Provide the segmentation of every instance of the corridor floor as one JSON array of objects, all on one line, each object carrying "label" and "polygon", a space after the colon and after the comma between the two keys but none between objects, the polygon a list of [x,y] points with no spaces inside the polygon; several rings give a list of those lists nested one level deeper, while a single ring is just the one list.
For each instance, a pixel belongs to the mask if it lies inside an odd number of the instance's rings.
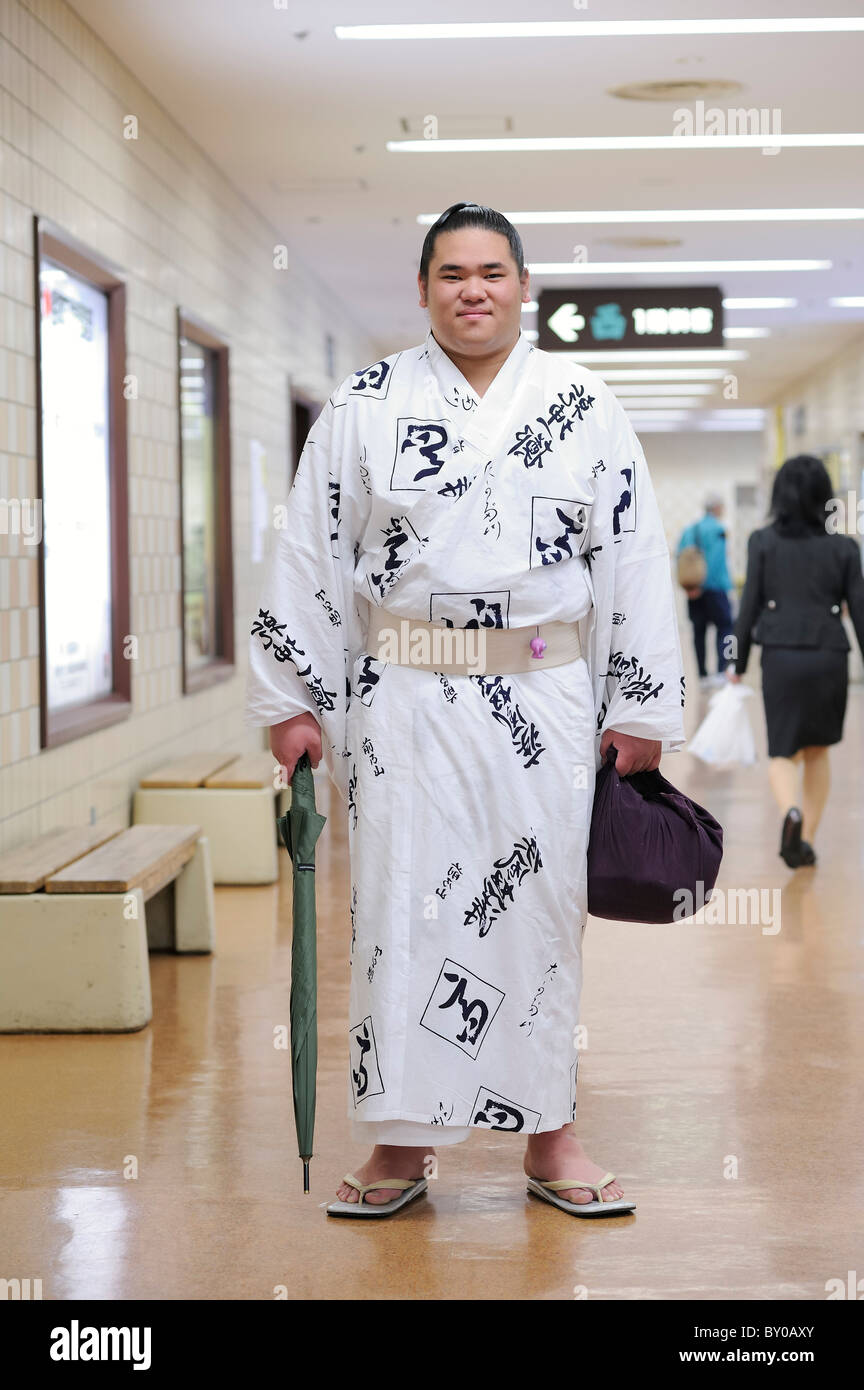
[{"label": "corridor floor", "polygon": [[[316,1299],[532,1300],[825,1299],[827,1282],[864,1269],[862,1145],[864,882],[864,689],[852,686],[844,744],[831,750],[833,790],[817,840],[818,868],[791,872],[778,857],[779,821],[767,785],[761,699],[750,701],[761,761],[753,769],[711,773],[684,752],[663,760],[667,777],[711,809],[725,827],[725,856],[717,888],[760,888],[780,922],[646,926],[591,920],[586,934],[583,1015],[588,1044],[581,1056],[577,1129],[593,1158],[616,1173],[639,1210],[615,1221],[578,1221],[526,1195],[518,1136],[477,1131],[467,1143],[443,1150],[429,1193],[389,1221],[334,1221],[322,1211],[341,1177],[367,1156],[348,1140],[345,1080],[349,941],[347,834],[339,803],[319,780],[319,809],[329,816],[318,853],[320,1063],[318,1115],[311,1195],[304,1196],[294,1138],[289,1053],[273,1041],[288,1020],[291,888],[288,855],[280,854],[282,881],[273,887],[217,889],[217,952],[211,957],[151,956],[154,1022],[137,1035],[0,1036],[2,1276],[42,1278],[43,1299],[274,1299]],[[705,695],[687,702],[691,730],[705,706]]]}]

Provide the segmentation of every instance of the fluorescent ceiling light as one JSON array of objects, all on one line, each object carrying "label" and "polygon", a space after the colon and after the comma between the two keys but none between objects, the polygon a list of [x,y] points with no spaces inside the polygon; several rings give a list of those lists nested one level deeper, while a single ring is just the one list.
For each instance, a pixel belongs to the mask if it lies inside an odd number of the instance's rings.
[{"label": "fluorescent ceiling light", "polygon": [[767,133],[761,134],[673,135],[640,136],[530,137],[394,140],[385,142],[387,151],[401,153],[450,153],[559,152],[664,150],[818,148],[837,147],[859,147],[864,145],[864,133],[854,132],[828,133]]},{"label": "fluorescent ceiling light", "polygon": [[632,398],[622,397],[621,402],[627,411],[643,409],[657,410],[678,407],[692,410],[700,407],[701,402],[692,400],[685,396],[664,398],[659,401],[650,396],[641,396]]},{"label": "fluorescent ceiling light", "polygon": [[661,367],[651,368],[629,368],[599,367],[596,372],[606,381],[637,381],[644,382],[653,380],[696,381],[723,380],[728,374],[725,369],[708,367],[672,368]]},{"label": "fluorescent ceiling light", "polygon": [[630,417],[635,429],[640,436],[650,433],[677,433],[707,431],[730,432],[747,432],[762,435],[764,427],[745,421],[735,421],[723,422],[704,419],[697,416],[685,415],[683,421],[671,420],[664,416],[653,418],[649,416],[638,416]]},{"label": "fluorescent ceiling light", "polygon": [[[664,418],[653,421],[647,418],[641,419],[635,419],[631,421],[640,437],[653,433],[677,434],[684,431],[685,427],[676,421],[669,421]],[[686,426],[686,431],[694,431],[698,426],[692,421]]]},{"label": "fluorescent ceiling light", "polygon": [[685,394],[689,396],[696,396],[715,395],[717,387],[703,384],[659,383],[641,383],[629,384],[619,383],[613,387],[614,395],[624,398],[633,395],[640,395],[649,389],[657,396]]},{"label": "fluorescent ceiling light", "polygon": [[[685,412],[699,412],[699,418],[715,418],[723,420],[749,420],[755,423],[760,423],[764,420],[765,412],[763,408],[743,409],[706,409],[704,402],[687,400],[689,399],[659,401],[649,398],[621,401],[628,413],[652,415]],[[678,409],[670,410],[674,405]]]},{"label": "fluorescent ceiling light", "polygon": [[636,362],[653,363],[676,362],[703,363],[714,361],[746,360],[749,356],[748,352],[741,350],[717,349],[680,349],[678,350],[653,350],[587,351],[583,353],[559,350],[554,351],[549,355],[567,357],[572,361],[584,364],[600,362]]},{"label": "fluorescent ceiling light", "polygon": [[771,330],[765,327],[743,327],[734,327],[724,328],[723,333],[724,339],[750,339],[765,338],[771,335]]},{"label": "fluorescent ceiling light", "polygon": [[744,298],[731,297],[722,299],[722,304],[725,309],[770,309],[796,307],[798,302],[795,298],[760,297]]},{"label": "fluorescent ceiling light", "polygon": [[[819,221],[864,220],[864,208],[727,209],[707,210],[555,211],[508,212],[504,214],[511,223],[527,225],[560,225],[687,222],[702,223],[737,221]],[[433,225],[441,213],[419,214],[416,221],[422,225]]]},{"label": "fluorescent ceiling light", "polygon": [[660,420],[683,420],[691,418],[688,411],[684,410],[670,411],[666,412],[660,412],[628,411],[627,413],[630,418],[637,421],[645,420],[646,422]]},{"label": "fluorescent ceiling light", "polygon": [[521,310],[523,313],[536,312],[539,306],[537,301],[532,300],[521,305]]},{"label": "fluorescent ceiling light", "polygon": [[829,304],[833,307],[856,307],[854,308],[864,307],[864,297],[836,297],[829,299]]},{"label": "fluorescent ceiling light", "polygon": [[861,32],[864,28],[864,19],[852,16],[845,17],[767,18],[577,21],[458,22],[346,25],[334,25],[335,36],[341,40],[430,40],[453,39],[633,37],[689,35],[730,35]]},{"label": "fluorescent ceiling light", "polygon": [[682,274],[702,274],[750,272],[827,270],[833,267],[831,260],[763,260],[717,261],[651,261],[531,263],[528,267],[531,273],[545,275],[573,275]]},{"label": "fluorescent ceiling light", "polygon": [[711,431],[746,432],[761,433],[761,427],[746,421],[738,421],[734,420],[726,422],[715,420],[700,420],[694,421],[695,429]]}]

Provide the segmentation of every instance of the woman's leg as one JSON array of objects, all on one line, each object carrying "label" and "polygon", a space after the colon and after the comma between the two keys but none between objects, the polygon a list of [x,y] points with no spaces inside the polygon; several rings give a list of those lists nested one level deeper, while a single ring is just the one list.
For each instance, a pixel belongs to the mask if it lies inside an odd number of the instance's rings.
[{"label": "woman's leg", "polygon": [[823,746],[809,746],[802,749],[804,766],[803,779],[802,812],[803,817],[802,838],[812,845],[826,802],[830,786],[830,765],[828,748]]},{"label": "woman's leg", "polygon": [[780,811],[785,815],[789,808],[800,805],[800,769],[803,752],[800,748],[792,758],[782,757],[770,757],[769,762],[769,779],[772,791]]}]

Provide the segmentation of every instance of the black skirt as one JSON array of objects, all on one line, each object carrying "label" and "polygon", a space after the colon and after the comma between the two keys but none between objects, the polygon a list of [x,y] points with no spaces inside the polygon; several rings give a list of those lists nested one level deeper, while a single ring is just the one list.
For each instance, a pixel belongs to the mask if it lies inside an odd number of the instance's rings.
[{"label": "black skirt", "polygon": [[792,757],[801,747],[830,745],[841,742],[848,690],[848,652],[833,649],[773,646],[763,646],[761,661],[763,697],[767,727],[769,757]]}]

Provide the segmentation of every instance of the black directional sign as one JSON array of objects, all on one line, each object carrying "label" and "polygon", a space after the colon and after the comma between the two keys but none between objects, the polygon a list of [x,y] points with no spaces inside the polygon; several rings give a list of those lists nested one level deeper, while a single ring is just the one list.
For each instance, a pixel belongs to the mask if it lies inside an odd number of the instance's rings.
[{"label": "black directional sign", "polygon": [[722,296],[720,288],[643,288],[577,288],[542,290],[538,298],[538,348],[549,351],[574,350],[660,349],[679,347],[724,347]]}]

